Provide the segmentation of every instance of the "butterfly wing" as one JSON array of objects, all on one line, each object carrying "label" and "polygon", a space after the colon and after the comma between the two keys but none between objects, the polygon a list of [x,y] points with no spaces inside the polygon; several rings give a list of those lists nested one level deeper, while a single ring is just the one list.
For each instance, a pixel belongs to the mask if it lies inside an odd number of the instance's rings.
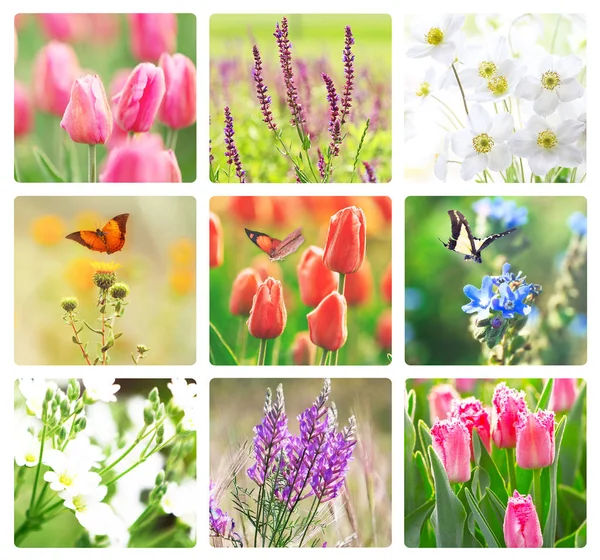
[{"label": "butterfly wing", "polygon": [[98,236],[95,231],[83,230],[84,231],[73,232],[65,237],[74,241],[93,251],[102,252],[108,252],[107,247],[102,237]]},{"label": "butterfly wing", "polygon": [[451,222],[451,236],[448,241],[447,248],[458,253],[470,256],[475,255],[477,252],[474,238],[467,220],[462,213],[456,210],[449,210],[448,212]]},{"label": "butterfly wing", "polygon": [[126,226],[129,214],[122,214],[117,216],[116,216],[107,223],[102,230],[108,254],[111,254],[120,251],[123,247],[125,242]]},{"label": "butterfly wing", "polygon": [[281,260],[296,251],[305,240],[302,234],[302,228],[298,228],[291,233],[278,245],[270,256],[272,261]]},{"label": "butterfly wing", "polygon": [[478,238],[474,238],[475,245],[477,254],[479,253],[497,239],[508,235],[516,230],[518,228],[512,228],[503,232],[491,235],[486,237],[482,239]]},{"label": "butterfly wing", "polygon": [[249,239],[263,251],[271,257],[272,254],[277,248],[281,243],[281,241],[277,239],[271,237],[264,233],[247,229],[245,227],[245,231]]}]

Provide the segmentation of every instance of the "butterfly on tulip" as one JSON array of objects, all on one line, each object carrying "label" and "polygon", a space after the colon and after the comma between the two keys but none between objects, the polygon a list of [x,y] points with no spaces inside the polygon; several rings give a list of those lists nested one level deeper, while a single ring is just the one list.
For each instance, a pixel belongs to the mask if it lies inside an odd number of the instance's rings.
[{"label": "butterfly on tulip", "polygon": [[245,232],[250,240],[269,256],[270,261],[278,261],[282,260],[287,256],[296,251],[305,240],[302,234],[302,228],[296,229],[282,240],[275,239],[264,233],[250,230],[245,227]]},{"label": "butterfly on tulip", "polygon": [[93,251],[110,254],[120,251],[123,247],[125,243],[126,225],[130,214],[127,213],[118,215],[111,219],[102,229],[76,231],[65,237],[74,241]]}]

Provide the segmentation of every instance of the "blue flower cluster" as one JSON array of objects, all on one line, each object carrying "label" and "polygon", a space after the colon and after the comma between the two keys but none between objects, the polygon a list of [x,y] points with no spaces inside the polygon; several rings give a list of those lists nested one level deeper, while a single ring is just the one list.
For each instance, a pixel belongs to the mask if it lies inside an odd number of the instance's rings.
[{"label": "blue flower cluster", "polygon": [[479,215],[501,222],[504,227],[508,229],[525,225],[528,221],[528,211],[526,207],[517,207],[517,203],[511,200],[509,201],[505,200],[501,197],[490,198],[486,197],[475,202],[472,206],[473,210]]},{"label": "blue flower cluster", "polygon": [[579,212],[575,212],[569,216],[568,220],[568,224],[572,232],[582,237],[587,235],[587,217],[583,213]]},{"label": "blue flower cluster", "polygon": [[481,320],[493,316],[491,323],[492,327],[499,328],[505,319],[512,319],[516,315],[527,316],[532,311],[530,294],[536,295],[540,292],[541,286],[526,283],[521,271],[517,274],[510,271],[510,263],[505,263],[502,268],[502,274],[498,276],[483,276],[481,290],[472,285],[466,285],[463,289],[464,293],[471,301],[467,304],[462,306],[462,310],[467,314],[477,313],[477,319]]}]

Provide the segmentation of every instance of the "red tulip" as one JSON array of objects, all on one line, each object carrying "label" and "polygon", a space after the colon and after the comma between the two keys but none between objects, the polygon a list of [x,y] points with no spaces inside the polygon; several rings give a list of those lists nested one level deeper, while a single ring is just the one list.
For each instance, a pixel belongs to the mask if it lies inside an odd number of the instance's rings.
[{"label": "red tulip", "polygon": [[359,208],[352,206],[338,211],[330,220],[324,252],[323,262],[329,269],[342,274],[350,274],[359,270],[363,263],[365,257],[366,239],[366,220],[363,211]]},{"label": "red tulip", "polygon": [[70,99],[60,124],[62,128],[66,130],[73,142],[91,145],[105,144],[112,132],[113,126],[113,119],[102,81],[97,75],[87,75],[74,81],[72,86]]},{"label": "red tulip", "polygon": [[235,218],[242,222],[254,222],[257,217],[257,205],[259,202],[259,197],[249,196],[235,196],[229,198],[229,209],[233,216]]},{"label": "red tulip", "polygon": [[269,277],[282,281],[283,279],[283,272],[279,263],[275,261],[271,261],[267,255],[263,253],[256,256],[251,262],[251,267],[255,269],[261,277],[261,281],[265,281]]},{"label": "red tulip", "polygon": [[283,332],[285,328],[287,320],[287,314],[283,294],[282,286],[280,282],[269,277],[259,286],[254,298],[248,321],[248,329],[251,335],[256,338],[265,340],[279,337]]},{"label": "red tulip", "polygon": [[223,231],[219,217],[215,214],[211,212],[209,222],[210,255],[210,268],[218,267],[223,263],[224,257]]},{"label": "red tulip", "polygon": [[554,413],[550,411],[539,410],[535,413],[528,412],[520,413],[518,421],[516,425],[516,458],[518,466],[524,469],[538,469],[551,465],[554,461],[555,452],[554,433]]},{"label": "red tulip", "polygon": [[452,411],[452,415],[460,419],[468,429],[471,440],[470,448],[471,450],[471,460],[474,460],[474,455],[472,442],[473,434],[473,429],[476,428],[479,436],[489,454],[491,452],[490,431],[490,421],[488,412],[483,407],[482,403],[474,397],[469,398],[453,402]]},{"label": "red tulip", "polygon": [[381,291],[384,299],[387,303],[391,303],[392,299],[392,267],[391,262],[387,268],[381,281]]},{"label": "red tulip", "polygon": [[327,268],[323,263],[323,250],[315,246],[311,246],[303,252],[297,267],[298,279],[301,300],[306,305],[310,307],[316,307],[328,294],[337,289],[338,283],[338,275]]},{"label": "red tulip", "polygon": [[143,14],[128,14],[128,18],[131,34],[130,33],[132,51],[135,58],[140,61],[157,61],[163,53],[170,53],[174,52],[176,47],[177,25],[176,15],[172,13],[147,13]]},{"label": "red tulip", "polygon": [[31,103],[28,93],[24,85],[15,79],[14,86],[14,137],[16,138],[25,135],[31,131],[33,124],[33,117]]},{"label": "red tulip", "polygon": [[494,444],[499,448],[516,448],[516,423],[518,422],[519,414],[525,412],[527,408],[525,401],[525,393],[511,388],[507,387],[505,383],[500,383],[495,388],[492,402],[493,406],[492,411],[492,420],[491,427]]},{"label": "red tulip", "polygon": [[258,287],[262,282],[259,274],[253,268],[245,268],[238,274],[233,283],[229,304],[230,313],[234,315],[247,316],[251,310],[254,296],[256,294]]},{"label": "red tulip", "polygon": [[316,354],[316,346],[311,342],[309,333],[305,331],[297,333],[292,346],[293,363],[296,365],[311,365],[314,363]]},{"label": "red tulip", "polygon": [[459,418],[453,417],[445,420],[437,420],[431,428],[432,444],[434,450],[442,462],[451,483],[460,483],[467,482],[470,478],[470,439],[469,431]]},{"label": "red tulip", "polygon": [[357,306],[366,304],[371,297],[373,290],[373,278],[370,265],[366,257],[363,264],[358,271],[347,276],[345,281],[344,294],[349,306]]},{"label": "red tulip", "polygon": [[390,197],[382,196],[377,196],[372,199],[379,208],[384,219],[386,223],[391,223],[392,219],[392,201]]},{"label": "red tulip", "polygon": [[452,385],[446,384],[440,384],[433,387],[428,394],[430,417],[431,425],[437,420],[444,420],[447,418],[453,407],[453,402],[456,400],[460,400],[460,395]]},{"label": "red tulip", "polygon": [[344,296],[333,290],[329,295],[324,298],[315,309],[307,315],[310,337],[311,340],[315,345],[328,351],[335,351],[343,347],[346,341],[348,332],[346,323],[347,309],[347,304]]},{"label": "red tulip", "polygon": [[392,349],[392,311],[388,309],[383,311],[379,318],[377,326],[377,341],[382,350],[389,351]]},{"label": "red tulip", "polygon": [[543,537],[536,509],[530,495],[525,496],[520,494],[516,489],[513,496],[509,497],[503,525],[503,530],[505,543],[508,548],[539,548],[543,546]]},{"label": "red tulip", "polygon": [[572,378],[555,378],[553,384],[549,405],[549,409],[558,412],[567,411],[571,409],[577,397],[578,392],[577,387],[577,380]]},{"label": "red tulip", "polygon": [[164,71],[166,89],[158,115],[159,120],[173,129],[180,129],[190,126],[196,122],[196,70],[192,61],[187,57],[178,53],[172,56],[164,52],[159,59],[159,66]]}]

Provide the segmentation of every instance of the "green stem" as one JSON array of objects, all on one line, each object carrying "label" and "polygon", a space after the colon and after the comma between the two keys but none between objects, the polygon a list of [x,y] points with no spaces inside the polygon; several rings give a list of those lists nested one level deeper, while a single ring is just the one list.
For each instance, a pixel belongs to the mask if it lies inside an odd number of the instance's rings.
[{"label": "green stem", "polygon": [[319,365],[322,366],[326,365],[327,359],[330,353],[330,352],[324,349],[323,348],[323,352],[320,361]]},{"label": "green stem", "polygon": [[[313,522],[316,515],[321,502],[321,497],[314,499],[310,509],[308,519],[303,534],[299,543],[298,548],[301,548],[304,541],[306,537],[308,531]],[[313,512],[313,506],[317,505],[315,506]]]},{"label": "green stem", "polygon": [[522,178],[522,182],[525,183],[525,178],[523,162],[521,157],[519,158],[520,164],[521,174]]},{"label": "green stem", "polygon": [[115,461],[103,469],[98,473],[102,476],[108,472],[129,454],[144,438],[148,436],[150,432],[145,433],[145,426],[139,433],[135,440]]},{"label": "green stem", "polygon": [[562,15],[559,14],[558,17],[553,36],[550,49],[550,54],[554,54],[555,45],[558,34],[559,29],[562,19]]},{"label": "green stem", "polygon": [[[338,288],[338,292],[342,295],[344,295],[344,292],[346,276],[345,274],[340,273],[339,275]],[[332,365],[338,366],[338,355],[339,349],[334,351],[332,358]]]},{"label": "green stem", "polygon": [[543,502],[541,486],[541,479],[542,469],[540,468],[534,470],[533,476],[534,488],[534,505],[535,505],[539,520],[543,531],[544,521],[546,521],[542,519],[542,502]]},{"label": "green stem", "polygon": [[97,183],[97,173],[96,150],[96,145],[91,143],[88,147],[88,182],[93,183]]},{"label": "green stem", "polygon": [[44,398],[42,413],[42,418],[41,418],[43,426],[42,431],[40,446],[40,451],[38,461],[30,503],[29,508],[29,514],[33,514],[33,507],[34,507],[37,490],[42,463],[45,442],[46,436],[46,423],[48,403]]},{"label": "green stem", "polygon": [[508,474],[509,485],[508,490],[508,495],[512,497],[513,491],[517,489],[516,472],[514,450],[514,448],[506,448],[506,454]]},{"label": "green stem", "polygon": [[451,66],[453,71],[460,90],[466,114],[469,115],[469,113],[465,95],[464,90],[456,69],[454,64],[453,62]]},{"label": "green stem", "polygon": [[266,354],[267,346],[267,339],[260,339],[259,350],[257,365],[265,365]]},{"label": "green stem", "polygon": [[370,119],[367,119],[366,124],[359,142],[355,156],[353,164],[353,168],[351,176],[351,180],[350,183],[353,183],[359,158],[366,135],[369,128],[370,123]]},{"label": "green stem", "polygon": [[453,110],[442,100],[435,96],[431,94],[430,97],[434,99],[444,106],[450,113],[455,119],[457,121],[461,128],[464,128],[464,126],[460,119],[457,116]]},{"label": "green stem", "polygon": [[169,129],[169,131],[167,139],[166,149],[169,150],[169,149],[175,151],[178,135],[178,130],[176,129]]}]

